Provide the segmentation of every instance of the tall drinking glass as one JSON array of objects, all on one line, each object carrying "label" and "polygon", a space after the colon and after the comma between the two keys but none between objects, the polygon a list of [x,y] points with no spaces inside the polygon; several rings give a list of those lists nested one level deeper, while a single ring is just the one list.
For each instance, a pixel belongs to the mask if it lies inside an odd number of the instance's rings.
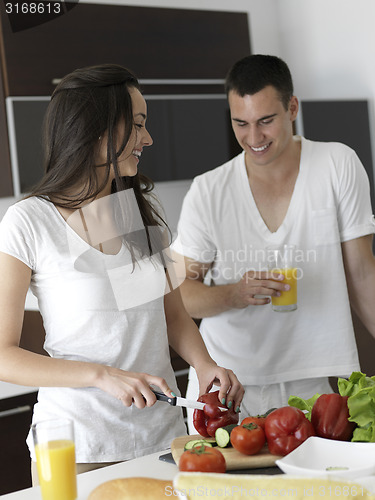
[{"label": "tall drinking glass", "polygon": [[75,451],[73,421],[66,419],[52,419],[39,422],[32,425],[32,432],[34,443],[37,463],[37,467],[42,496],[43,500],[75,500],[77,496]]},{"label": "tall drinking glass", "polygon": [[280,297],[272,296],[272,309],[277,312],[287,312],[297,310],[297,270],[295,262],[296,248],[294,245],[285,245],[278,246],[270,246],[266,248],[267,256],[268,269],[275,273],[279,273],[284,275],[283,283],[290,285],[290,290],[286,291],[282,291]]}]

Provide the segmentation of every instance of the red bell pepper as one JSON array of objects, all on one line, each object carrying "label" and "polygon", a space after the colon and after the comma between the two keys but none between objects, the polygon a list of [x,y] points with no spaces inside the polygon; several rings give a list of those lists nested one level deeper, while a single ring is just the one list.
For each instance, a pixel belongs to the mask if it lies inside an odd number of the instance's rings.
[{"label": "red bell pepper", "polygon": [[221,405],[218,399],[219,390],[214,392],[206,393],[198,398],[198,401],[206,403],[204,409],[202,410],[195,409],[193,415],[193,424],[198,433],[203,437],[214,437],[217,428],[226,426],[234,423],[238,423],[239,419],[239,415],[232,409],[227,409],[226,411],[222,411],[218,408],[227,408],[223,405]]},{"label": "red bell pepper", "polygon": [[325,438],[345,441],[349,441],[352,437],[353,432],[356,425],[355,423],[349,421],[349,411],[347,403],[348,397],[333,393],[331,394],[323,394],[317,399],[313,406],[311,416],[311,421],[318,436]]},{"label": "red bell pepper", "polygon": [[315,435],[313,426],[300,409],[288,406],[276,409],[266,417],[265,424],[265,432],[270,453],[276,455],[286,455],[296,448],[309,437]]}]

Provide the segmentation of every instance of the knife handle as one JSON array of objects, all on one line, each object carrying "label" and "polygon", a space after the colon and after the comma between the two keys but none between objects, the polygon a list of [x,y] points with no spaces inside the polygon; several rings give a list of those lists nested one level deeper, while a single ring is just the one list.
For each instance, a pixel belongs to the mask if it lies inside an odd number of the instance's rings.
[{"label": "knife handle", "polygon": [[152,391],[155,395],[157,400],[166,402],[172,406],[176,406],[177,399],[166,395],[166,394],[152,390]]}]

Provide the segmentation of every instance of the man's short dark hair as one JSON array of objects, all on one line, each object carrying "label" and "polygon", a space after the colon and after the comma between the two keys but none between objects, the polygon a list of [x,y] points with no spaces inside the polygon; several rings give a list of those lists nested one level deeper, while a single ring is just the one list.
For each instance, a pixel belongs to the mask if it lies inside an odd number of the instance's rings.
[{"label": "man's short dark hair", "polygon": [[242,97],[246,95],[253,95],[268,86],[273,86],[277,91],[286,110],[293,95],[293,83],[290,71],[286,63],[277,56],[257,54],[245,57],[234,64],[226,76],[225,88],[227,95],[233,91]]}]

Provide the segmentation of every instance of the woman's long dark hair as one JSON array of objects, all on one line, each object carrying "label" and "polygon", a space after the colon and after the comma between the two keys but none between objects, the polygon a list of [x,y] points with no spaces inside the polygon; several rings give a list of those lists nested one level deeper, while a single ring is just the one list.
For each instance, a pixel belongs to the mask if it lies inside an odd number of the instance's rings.
[{"label": "woman's long dark hair", "polygon": [[[40,182],[33,188],[29,196],[37,196],[52,202],[57,206],[74,209],[95,198],[108,182],[111,167],[114,171],[114,179],[112,183],[112,193],[133,188],[146,231],[149,226],[167,226],[148,199],[154,185],[150,179],[139,173],[131,177],[122,177],[119,172],[118,159],[128,143],[134,126],[132,103],[130,89],[141,89],[137,79],[128,69],[119,65],[111,64],[104,64],[75,70],[63,78],[53,93],[45,116],[43,128],[44,164],[44,175]],[[107,132],[107,147],[106,176],[100,185],[96,174],[99,138]],[[165,246],[158,237],[151,243],[148,235],[148,242],[152,254]],[[72,197],[68,194],[79,185],[83,185],[81,192]],[[120,122],[125,124],[125,131],[122,138],[118,138]],[[137,237],[133,235],[131,244],[138,246]]]}]

